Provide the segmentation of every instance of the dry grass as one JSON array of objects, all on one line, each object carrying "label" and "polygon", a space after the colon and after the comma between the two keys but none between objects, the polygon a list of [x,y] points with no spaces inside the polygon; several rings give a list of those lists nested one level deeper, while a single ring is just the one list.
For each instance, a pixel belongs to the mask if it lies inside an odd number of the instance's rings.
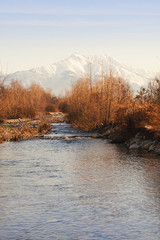
[{"label": "dry grass", "polygon": [[51,123],[58,122],[63,122],[65,117],[62,113],[57,113],[55,114],[49,115],[45,115],[41,114],[37,115],[35,119],[30,119],[26,118],[20,119],[9,119],[4,121],[4,123],[1,123],[0,128],[0,143],[4,142],[5,141],[17,141],[25,139],[31,139],[42,135],[47,133],[51,131],[52,128]]},{"label": "dry grass", "polygon": [[4,142],[5,141],[17,141],[25,139],[30,139],[40,135],[45,134],[51,130],[51,125],[43,121],[38,121],[34,124],[33,125],[33,121],[28,122],[28,120],[26,123],[24,122],[19,123],[15,122],[11,124],[4,124],[0,126],[0,143]]},{"label": "dry grass", "polygon": [[38,125],[38,133],[46,133],[52,129],[52,126],[51,125],[46,122],[48,121],[42,120],[44,121],[40,121]]}]

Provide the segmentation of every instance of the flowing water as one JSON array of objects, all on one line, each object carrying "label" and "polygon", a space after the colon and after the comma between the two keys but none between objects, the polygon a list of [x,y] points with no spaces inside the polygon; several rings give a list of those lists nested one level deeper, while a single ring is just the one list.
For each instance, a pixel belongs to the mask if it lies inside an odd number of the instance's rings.
[{"label": "flowing water", "polygon": [[124,240],[133,239],[156,240],[160,239],[160,159],[153,155],[125,149],[125,147],[108,143],[104,140],[91,138],[86,134],[73,129],[68,124],[54,124],[52,133],[48,135],[48,139],[39,139],[5,143],[0,145],[0,240],[44,240],[58,239],[62,240],[79,239],[95,240],[102,239]]}]

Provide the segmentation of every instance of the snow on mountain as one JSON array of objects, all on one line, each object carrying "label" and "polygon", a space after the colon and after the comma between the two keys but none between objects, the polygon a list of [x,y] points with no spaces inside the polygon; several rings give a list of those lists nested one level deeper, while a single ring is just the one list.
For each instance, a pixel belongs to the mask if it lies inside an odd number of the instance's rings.
[{"label": "snow on mountain", "polygon": [[120,63],[109,56],[105,55],[97,56],[92,56],[88,57],[78,54],[73,54],[68,58],[59,62],[46,66],[32,69],[25,71],[19,71],[14,73],[9,76],[9,80],[14,79],[20,80],[24,86],[29,86],[32,82],[39,83],[42,87],[51,89],[56,95],[63,94],[65,93],[65,89],[70,89],[72,82],[86,75],[92,75],[92,79],[95,80],[99,78],[102,75],[102,71],[104,74],[109,74],[111,70],[117,77],[118,75],[130,83],[131,87],[136,91],[142,86],[146,86],[149,80],[153,79],[152,74],[143,70],[133,68],[126,65]]}]

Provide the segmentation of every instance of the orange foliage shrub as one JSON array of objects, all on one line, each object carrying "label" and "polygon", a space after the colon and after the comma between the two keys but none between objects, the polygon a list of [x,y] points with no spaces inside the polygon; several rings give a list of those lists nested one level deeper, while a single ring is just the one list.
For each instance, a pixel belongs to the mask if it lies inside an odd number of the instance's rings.
[{"label": "orange foliage shrub", "polygon": [[115,122],[115,118],[117,109],[120,104],[125,101],[126,107],[132,99],[132,93],[127,83],[125,83],[122,79],[114,77],[111,72],[110,76],[105,76],[102,81],[98,81],[91,87],[90,79],[87,78],[81,79],[74,84],[73,84],[71,92],[68,98],[69,108],[68,114],[69,112],[69,118],[73,126],[79,127],[85,130],[85,131],[89,131],[101,126]]},{"label": "orange foliage shrub", "polygon": [[30,118],[34,118],[37,112],[45,112],[49,110],[55,110],[55,105],[53,104],[53,100],[56,101],[53,97],[50,92],[46,91],[41,87],[37,84],[33,84],[28,88],[23,87],[18,81],[12,81],[10,85],[5,87],[3,86],[5,85],[0,84],[0,119],[9,118],[23,118],[25,117]]}]

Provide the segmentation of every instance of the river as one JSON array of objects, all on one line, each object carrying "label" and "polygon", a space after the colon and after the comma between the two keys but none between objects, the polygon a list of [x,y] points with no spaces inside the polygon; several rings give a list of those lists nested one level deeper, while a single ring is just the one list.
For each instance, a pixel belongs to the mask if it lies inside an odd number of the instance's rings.
[{"label": "river", "polygon": [[76,239],[97,240],[101,239],[110,240],[133,239],[156,240],[160,239],[160,159],[154,155],[134,150],[127,150],[124,146],[120,145],[110,144],[106,140],[90,138],[89,135],[74,129],[69,125],[64,123],[60,124],[54,124],[52,133],[48,135],[48,139],[41,139],[27,140],[19,142],[7,142],[0,145],[0,240],[39,240],[43,239],[48,240],[69,240]]}]

